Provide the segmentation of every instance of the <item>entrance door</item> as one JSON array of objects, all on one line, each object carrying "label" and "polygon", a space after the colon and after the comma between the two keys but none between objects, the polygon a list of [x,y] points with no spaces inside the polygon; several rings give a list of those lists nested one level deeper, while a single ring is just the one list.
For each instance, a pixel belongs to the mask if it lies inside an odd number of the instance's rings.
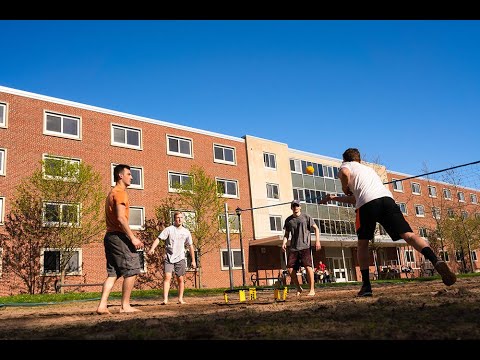
[{"label": "entrance door", "polygon": [[343,259],[340,257],[334,257],[333,259],[332,257],[333,269],[333,276],[336,282],[346,282],[346,270],[343,266]]}]

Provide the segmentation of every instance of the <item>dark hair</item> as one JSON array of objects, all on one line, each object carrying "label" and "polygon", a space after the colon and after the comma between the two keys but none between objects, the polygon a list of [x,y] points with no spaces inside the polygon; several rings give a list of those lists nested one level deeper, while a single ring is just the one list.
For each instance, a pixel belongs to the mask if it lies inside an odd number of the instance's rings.
[{"label": "dark hair", "polygon": [[347,162],[349,162],[354,161],[361,162],[361,156],[359,150],[356,148],[348,148],[343,154],[343,160]]},{"label": "dark hair", "polygon": [[121,173],[126,169],[130,170],[130,166],[125,164],[119,164],[115,166],[114,171],[114,181],[117,182],[120,180],[120,173]]}]

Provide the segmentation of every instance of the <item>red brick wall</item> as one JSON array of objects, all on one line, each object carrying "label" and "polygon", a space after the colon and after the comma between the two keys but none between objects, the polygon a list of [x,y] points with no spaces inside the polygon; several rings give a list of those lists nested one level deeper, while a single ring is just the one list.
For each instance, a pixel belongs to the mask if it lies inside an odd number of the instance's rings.
[{"label": "red brick wall", "polygon": [[[203,167],[208,175],[237,180],[240,199],[227,199],[230,214],[234,212],[236,207],[250,208],[250,197],[246,151],[244,141],[237,141],[214,134],[207,134],[166,126],[160,123],[156,124],[81,108],[14,94],[0,92],[0,101],[8,104],[8,128],[0,128],[0,148],[7,148],[6,176],[0,176],[0,195],[5,197],[5,214],[10,211],[10,202],[21,179],[31,175],[34,169],[39,169],[43,153],[80,159],[84,162],[93,165],[96,171],[101,174],[106,195],[111,186],[111,163],[123,163],[143,168],[144,182],[144,189],[128,189],[131,205],[145,207],[145,215],[147,219],[154,216],[154,209],[168,193],[168,171],[188,172],[193,164]],[[73,140],[43,134],[44,110],[81,118],[81,140]],[[84,275],[87,283],[103,282],[106,276],[105,262],[101,235],[97,243],[83,248]],[[229,287],[229,271],[221,271],[220,250],[206,255],[203,261],[203,284],[209,287]],[[111,123],[142,129],[142,151],[111,146]],[[193,159],[167,155],[166,134],[192,139],[193,147]],[[236,148],[237,166],[213,163],[213,143],[217,143]],[[252,239],[252,221],[250,211],[245,211],[242,215],[243,237],[246,262],[248,264],[248,241]],[[0,296],[9,295],[8,284],[13,280],[4,271],[0,280]],[[235,270],[236,285],[241,284],[241,270]],[[239,248],[238,239],[233,241],[232,248]],[[115,289],[120,289],[120,280]],[[222,247],[226,249],[226,238]],[[0,231],[4,231],[4,227],[0,225]]]}]

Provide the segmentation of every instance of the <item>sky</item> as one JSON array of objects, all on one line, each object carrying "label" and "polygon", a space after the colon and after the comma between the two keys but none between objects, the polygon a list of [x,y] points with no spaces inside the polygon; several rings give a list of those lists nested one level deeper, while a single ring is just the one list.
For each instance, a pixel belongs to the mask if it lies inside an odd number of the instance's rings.
[{"label": "sky", "polygon": [[476,20],[0,20],[2,52],[0,59],[0,85],[16,89],[237,137],[249,135],[284,143],[290,148],[341,159],[343,151],[350,147],[357,147],[365,160],[382,164],[392,171],[414,175],[480,160],[479,140],[480,126],[480,21]]}]

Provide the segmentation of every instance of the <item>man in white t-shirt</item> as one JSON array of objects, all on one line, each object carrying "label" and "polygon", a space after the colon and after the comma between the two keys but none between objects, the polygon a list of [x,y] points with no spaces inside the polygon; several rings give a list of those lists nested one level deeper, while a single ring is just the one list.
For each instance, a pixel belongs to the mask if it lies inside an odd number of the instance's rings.
[{"label": "man in white t-shirt", "polygon": [[451,271],[446,262],[439,260],[427,243],[423,238],[413,233],[412,229],[404,217],[399,207],[395,202],[391,193],[385,186],[376,172],[371,168],[361,163],[360,152],[355,148],[349,148],[343,154],[343,161],[338,174],[342,184],[342,190],[346,196],[336,196],[328,195],[319,203],[326,203],[330,200],[354,204],[356,208],[356,229],[358,240],[358,248],[357,255],[362,277],[362,287],[357,296],[373,296],[369,276],[369,240],[373,239],[377,221],[381,224],[394,242],[402,238],[430,261],[441,276],[445,285],[450,286],[456,282],[456,275]]},{"label": "man in white t-shirt", "polygon": [[165,240],[165,250],[164,269],[165,273],[164,282],[164,298],[162,305],[168,304],[168,297],[172,275],[175,272],[178,285],[178,304],[186,304],[183,298],[184,290],[184,277],[186,270],[185,247],[188,246],[192,260],[191,264],[192,268],[196,268],[195,253],[192,237],[190,232],[187,228],[183,227],[184,217],[183,212],[177,211],[174,214],[174,224],[169,226],[164,229],[153,243],[148,253],[151,256],[161,240]]}]

